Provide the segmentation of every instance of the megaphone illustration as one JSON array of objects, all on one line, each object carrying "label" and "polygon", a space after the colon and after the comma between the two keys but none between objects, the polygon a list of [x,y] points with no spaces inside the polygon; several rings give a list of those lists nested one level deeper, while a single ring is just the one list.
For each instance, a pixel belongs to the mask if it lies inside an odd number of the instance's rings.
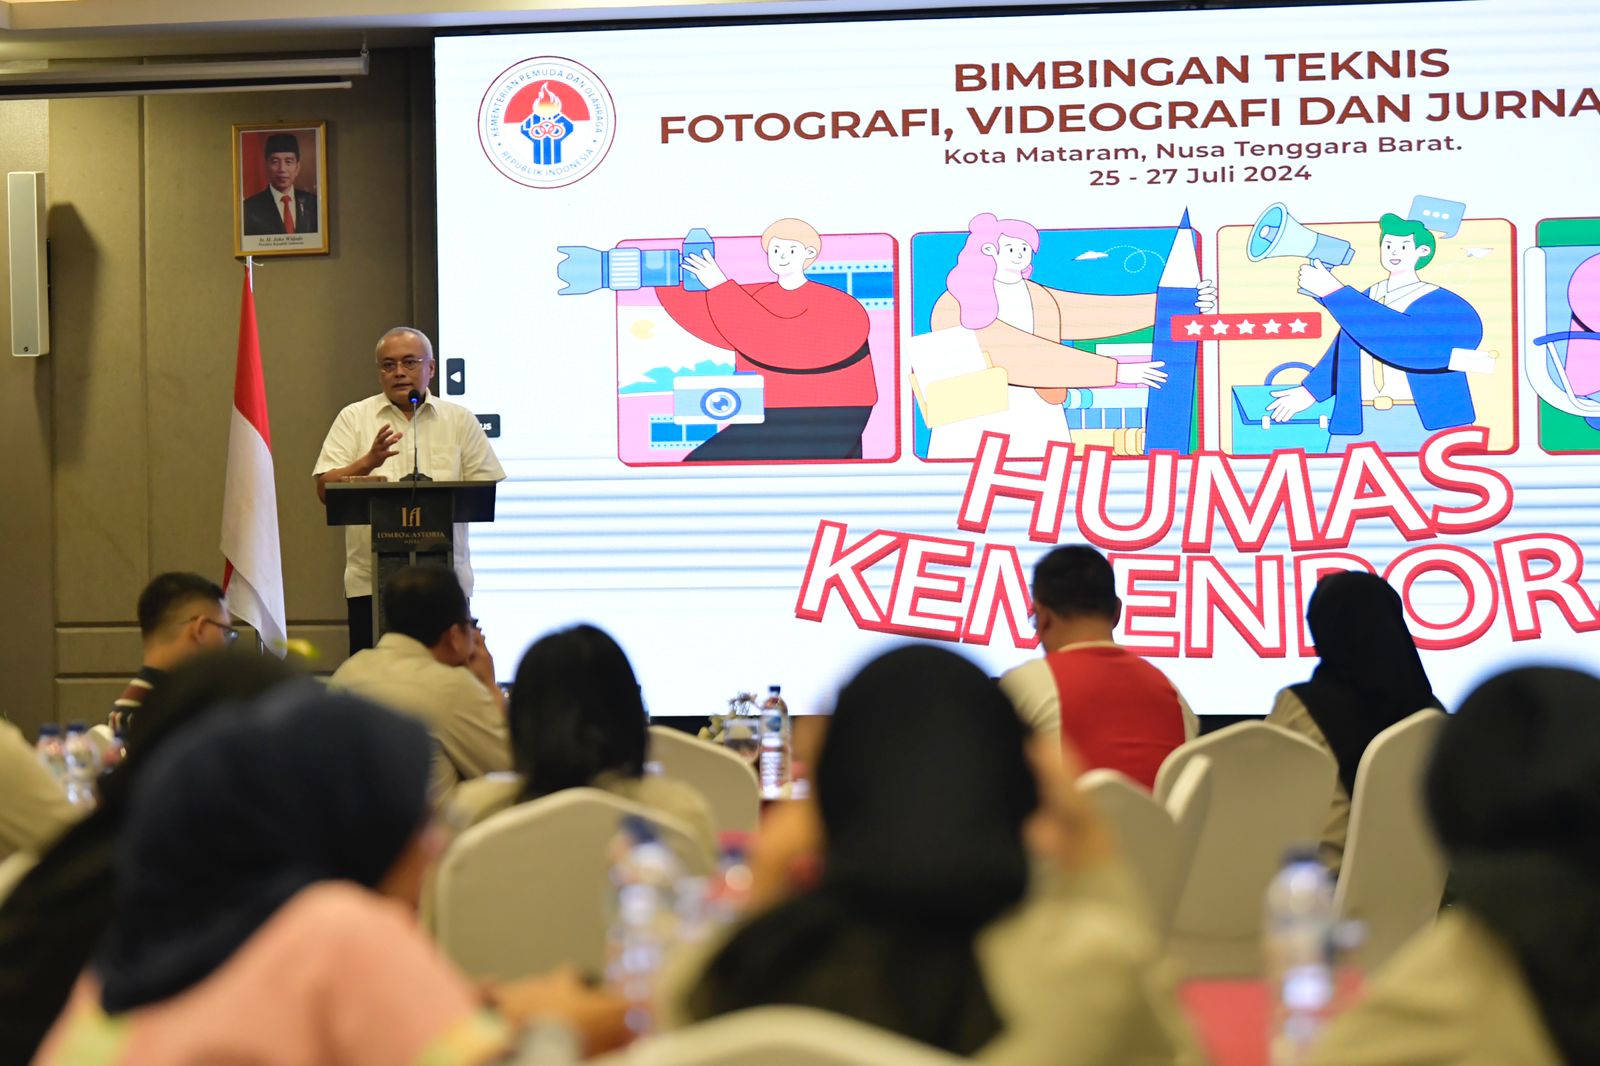
[{"label": "megaphone illustration", "polygon": [[1253,262],[1276,257],[1301,257],[1322,262],[1327,267],[1347,265],[1353,261],[1354,252],[1350,242],[1310,230],[1295,219],[1280,201],[1267,207],[1256,220],[1247,244],[1247,256]]}]

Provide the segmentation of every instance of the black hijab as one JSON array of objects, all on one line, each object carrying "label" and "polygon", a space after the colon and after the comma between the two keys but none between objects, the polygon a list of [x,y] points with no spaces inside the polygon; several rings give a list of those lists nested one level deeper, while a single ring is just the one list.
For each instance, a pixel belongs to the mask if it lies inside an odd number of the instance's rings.
[{"label": "black hijab", "polygon": [[1555,1043],[1568,1063],[1600,1063],[1600,784],[1600,678],[1569,669],[1525,668],[1498,675],[1474,690],[1442,732],[1426,780],[1426,796],[1432,820],[1451,863],[1451,887],[1458,903],[1481,917],[1513,951]]},{"label": "black hijab", "polygon": [[297,687],[269,694],[252,707],[199,724],[163,747],[135,788],[117,856],[117,915],[93,961],[107,1013],[123,1012],[177,995],[211,974],[289,899],[306,886],[323,880],[349,880],[371,888],[380,881],[422,825],[427,813],[431,743],[425,726],[356,698]]},{"label": "black hijab", "polygon": [[996,1036],[1002,1025],[984,986],[972,942],[981,929],[1023,898],[1029,874],[1021,827],[1038,803],[1036,785],[1024,751],[1027,732],[1009,702],[984,672],[949,650],[913,646],[890,652],[868,665],[841,693],[816,773],[817,794],[826,835],[823,878],[817,888],[753,920],[729,941],[690,998],[691,1011],[703,1018],[755,1005],[782,1003],[813,1006],[853,1017],[958,1054],[970,1054]]},{"label": "black hijab", "polygon": [[1384,729],[1425,708],[1439,706],[1405,621],[1401,597],[1385,580],[1365,571],[1341,571],[1321,578],[1307,605],[1307,623],[1320,660],[1309,681],[1292,687],[1327,740],[1337,762],[1339,776],[1347,792],[1353,792],[1357,768],[1368,745]]},{"label": "black hijab", "polygon": [[301,676],[278,658],[240,650],[206,652],[177,667],[149,696],[134,724],[127,757],[114,773],[100,779],[98,807],[59,838],[0,906],[0,1063],[30,1062],[49,1028],[65,1006],[72,987],[113,918],[114,850],[127,813],[129,791],[157,752],[172,736],[215,708],[249,700]]}]

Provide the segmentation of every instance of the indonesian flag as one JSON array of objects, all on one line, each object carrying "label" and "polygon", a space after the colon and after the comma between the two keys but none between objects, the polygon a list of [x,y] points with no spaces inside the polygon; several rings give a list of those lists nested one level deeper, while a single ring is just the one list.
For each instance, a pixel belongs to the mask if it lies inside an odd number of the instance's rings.
[{"label": "indonesian flag", "polygon": [[253,263],[247,257],[242,296],[233,408],[231,417],[220,545],[226,561],[223,585],[232,615],[254,627],[265,647],[281,657],[286,653],[286,628],[275,482],[267,407],[252,286]]}]

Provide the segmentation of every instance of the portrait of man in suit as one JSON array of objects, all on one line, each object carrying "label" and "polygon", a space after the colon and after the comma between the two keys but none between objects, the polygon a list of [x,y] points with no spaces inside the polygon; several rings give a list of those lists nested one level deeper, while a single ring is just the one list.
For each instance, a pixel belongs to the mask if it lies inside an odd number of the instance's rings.
[{"label": "portrait of man in suit", "polygon": [[300,142],[293,132],[278,132],[268,136],[264,143],[264,158],[267,187],[243,200],[243,233],[248,236],[279,234],[314,233],[319,228],[318,194],[296,187],[302,165]]}]

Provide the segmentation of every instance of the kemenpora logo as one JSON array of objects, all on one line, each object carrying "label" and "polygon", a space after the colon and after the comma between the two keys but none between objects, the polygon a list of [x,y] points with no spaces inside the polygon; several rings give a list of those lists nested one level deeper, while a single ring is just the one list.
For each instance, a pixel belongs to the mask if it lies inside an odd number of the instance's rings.
[{"label": "kemenpora logo", "polygon": [[478,121],[480,142],[489,161],[506,177],[528,187],[546,189],[564,187],[582,179],[603,161],[615,138],[615,105],[605,85],[591,70],[567,58],[541,56],[522,60],[501,73],[489,86],[480,105]]}]

